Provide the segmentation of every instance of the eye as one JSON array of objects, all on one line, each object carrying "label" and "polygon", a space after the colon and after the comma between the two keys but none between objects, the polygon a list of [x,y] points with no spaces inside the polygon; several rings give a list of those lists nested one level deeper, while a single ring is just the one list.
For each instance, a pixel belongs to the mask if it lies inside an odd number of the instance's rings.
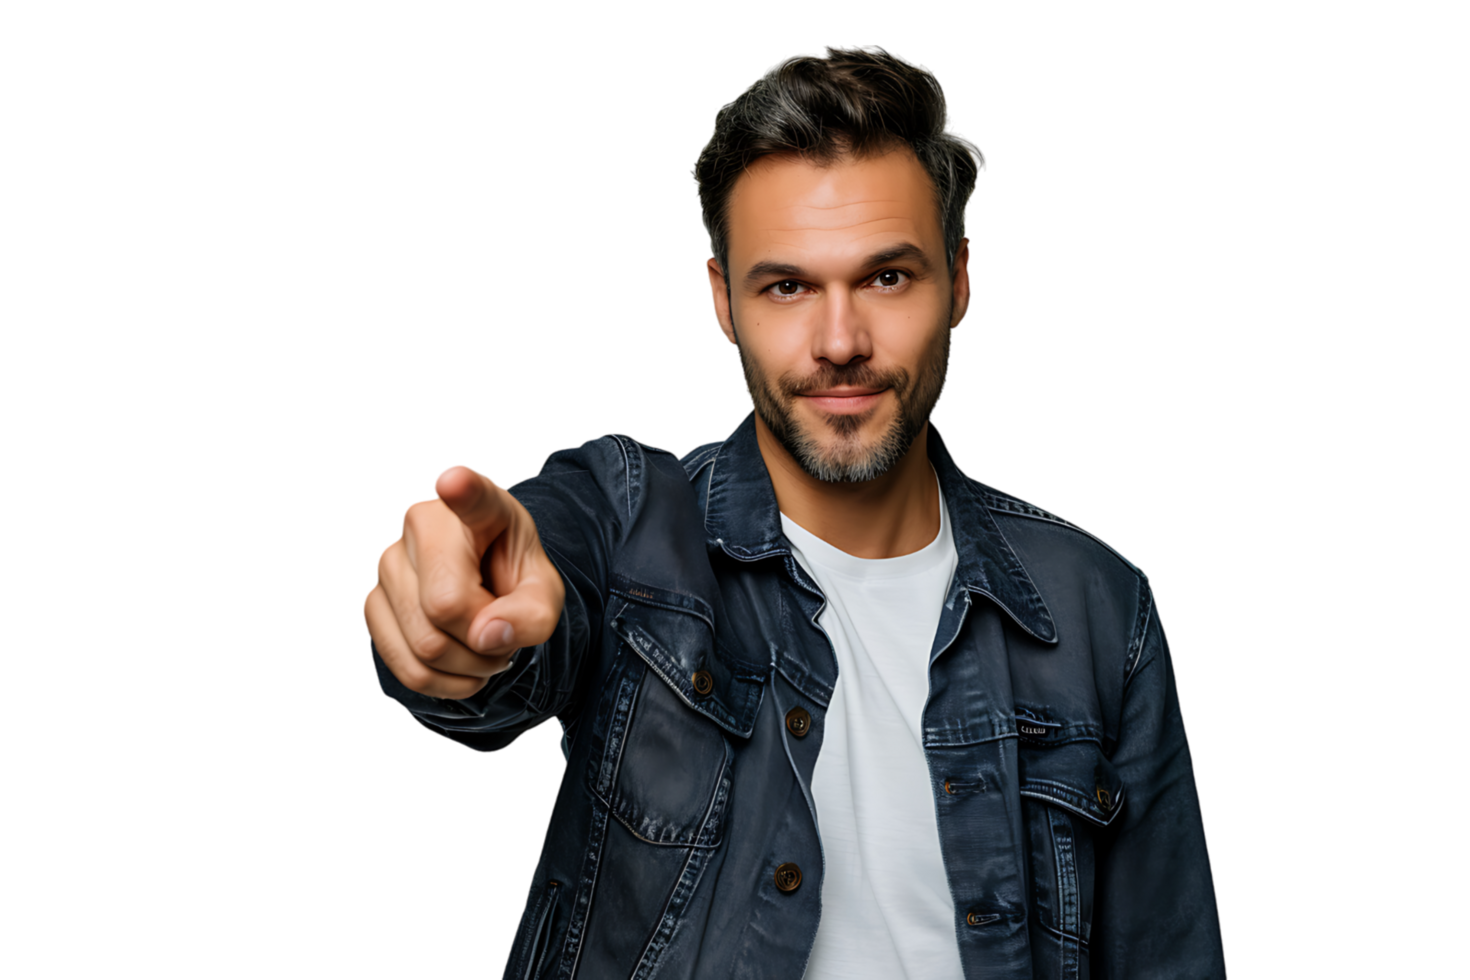
[{"label": "eye", "polygon": [[[879,292],[897,292],[906,285],[910,277],[907,272],[896,269],[884,269],[868,283],[877,287]],[[792,300],[800,295],[803,285],[793,279],[782,279],[782,282],[773,282],[767,289],[773,297],[779,297],[779,301]]]}]

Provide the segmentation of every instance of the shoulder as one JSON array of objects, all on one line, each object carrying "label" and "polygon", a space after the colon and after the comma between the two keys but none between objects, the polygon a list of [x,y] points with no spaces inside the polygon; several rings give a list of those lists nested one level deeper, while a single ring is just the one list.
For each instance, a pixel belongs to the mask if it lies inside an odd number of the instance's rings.
[{"label": "shoulder", "polygon": [[1097,567],[1099,571],[1119,575],[1128,579],[1147,579],[1143,572],[1114,548],[1092,533],[1053,513],[1017,497],[973,480],[967,480],[970,486],[1009,539],[1012,535],[1032,541],[1048,543],[1048,557],[1052,551],[1066,559]]},{"label": "shoulder", "polygon": [[[1105,541],[1062,517],[1026,501],[972,480],[970,485],[993,519],[1046,605],[1056,625],[1058,638],[1054,661],[1060,675],[1089,679],[1084,686],[1106,707],[1105,730],[1115,731],[1123,689],[1138,666],[1150,624],[1156,621],[1152,592],[1146,574]],[[1052,683],[1067,685],[1053,677]]]},{"label": "shoulder", "polygon": [[635,519],[651,495],[656,496],[674,486],[687,487],[684,469],[673,454],[621,434],[610,434],[589,441],[578,447],[559,451],[549,457],[537,477],[511,488],[511,492],[522,499],[547,493],[581,500],[583,506],[613,511],[610,516],[629,521]]},{"label": "shoulder", "polygon": [[1127,666],[1137,655],[1137,646],[1152,609],[1152,595],[1145,573],[1098,536],[1053,513],[1010,494],[971,480],[969,484],[986,508],[1054,616],[1063,639],[1085,635],[1097,654],[1099,645],[1110,649]]}]

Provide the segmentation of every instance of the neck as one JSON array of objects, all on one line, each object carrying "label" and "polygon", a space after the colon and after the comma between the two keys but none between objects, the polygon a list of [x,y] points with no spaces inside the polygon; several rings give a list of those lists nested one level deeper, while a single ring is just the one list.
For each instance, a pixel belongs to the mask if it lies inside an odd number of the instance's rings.
[{"label": "neck", "polygon": [[876,559],[897,557],[921,550],[938,536],[941,521],[936,478],[927,453],[927,423],[903,458],[881,477],[862,483],[828,483],[810,476],[756,416],[757,442],[773,486],[780,511],[803,528],[842,551],[861,558]]}]

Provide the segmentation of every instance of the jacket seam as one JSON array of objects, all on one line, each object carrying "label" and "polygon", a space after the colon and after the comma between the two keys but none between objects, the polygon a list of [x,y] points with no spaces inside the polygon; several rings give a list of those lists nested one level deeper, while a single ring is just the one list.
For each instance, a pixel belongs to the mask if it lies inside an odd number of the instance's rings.
[{"label": "jacket seam", "polygon": [[1122,792],[1119,793],[1119,800],[1113,811],[1105,819],[1100,819],[1094,814],[1072,802],[1060,793],[1050,791],[1054,787],[1070,795],[1078,792],[1076,788],[1065,784],[1033,779],[1023,782],[1018,790],[1019,795],[1061,808],[1083,818],[1096,825],[1104,827],[1109,826],[1122,805]]},{"label": "jacket seam", "polygon": [[[635,968],[634,977],[647,977],[657,970],[657,962],[667,951],[679,921],[671,922],[668,942],[655,951],[655,946],[664,930],[691,866],[697,860],[702,860],[701,851],[711,851],[718,847],[721,840],[709,845],[691,845],[675,881]],[[726,760],[708,803],[696,835],[696,841],[704,838],[717,808],[727,806],[728,798],[722,800],[722,793],[727,793],[729,776],[730,756],[727,742]],[[701,866],[685,897],[690,898],[704,870]],[[622,821],[614,811],[614,817]],[[634,836],[642,838],[635,831]]]},{"label": "jacket seam", "polygon": [[1153,601],[1152,592],[1145,579],[1140,584],[1139,608],[1137,612],[1132,636],[1130,640],[1125,661],[1124,685],[1125,691],[1141,665],[1141,655],[1146,639],[1149,626],[1153,616]]},{"label": "jacket seam", "polygon": [[627,443],[631,441],[628,437],[618,434],[612,436],[617,442],[622,455],[625,475],[625,507],[630,523],[633,517],[631,477],[632,466],[629,454]]},{"label": "jacket seam", "polygon": [[1037,925],[1044,930],[1064,940],[1078,943],[1084,951],[1089,951],[1089,941],[1078,936],[1059,930],[1043,921],[1037,916]]},{"label": "jacket seam", "polygon": [[1002,494],[974,480],[969,480],[979,492],[985,505],[990,509],[1014,516],[1053,524],[1075,531],[1101,546],[1136,576],[1146,580],[1144,573],[1113,547],[1091,532],[1061,517],[1030,504]]},{"label": "jacket seam", "polygon": [[[587,900],[579,922],[575,917],[577,911],[574,895],[567,935],[562,955],[564,965],[559,973],[561,977],[574,978],[579,968],[581,954],[585,946],[587,924],[593,911],[597,880],[600,876],[603,852],[607,834],[607,818],[611,813],[610,808],[604,808],[604,814],[599,829],[596,809],[594,805],[591,821],[593,833],[596,837],[595,846],[588,851],[595,850],[595,854],[589,853],[584,856],[584,871],[590,871],[590,880],[579,881],[579,887],[586,887]],[[571,928],[574,923],[579,927],[575,939],[575,948],[570,963],[565,963],[566,954],[565,945],[573,939]]]},{"label": "jacket seam", "polygon": [[[608,589],[609,593],[617,595],[623,598],[629,603],[692,616],[704,622],[713,629],[714,625],[712,616],[701,610],[682,607],[644,594],[636,594],[632,590],[615,585],[611,585]],[[690,598],[699,599],[692,596]]]},{"label": "jacket seam", "polygon": [[[607,834],[608,817],[616,818],[612,805],[599,793],[595,782],[587,786],[593,801],[591,822],[596,836],[595,848],[589,847],[589,851],[584,857],[584,871],[590,861],[590,881],[586,881],[587,901],[581,919],[575,954],[569,967],[563,967],[562,976],[570,978],[576,976],[586,937],[586,925],[592,916],[597,882],[600,873]],[[628,733],[631,729],[641,698],[642,678],[634,690],[617,751],[617,757],[608,780],[609,789],[617,787]],[[600,829],[598,825],[597,812],[599,805],[603,813]],[[568,941],[572,937],[569,922]],[[575,916],[575,901],[572,909]],[[579,886],[585,883],[579,880]],[[595,855],[590,852],[595,849]]]}]

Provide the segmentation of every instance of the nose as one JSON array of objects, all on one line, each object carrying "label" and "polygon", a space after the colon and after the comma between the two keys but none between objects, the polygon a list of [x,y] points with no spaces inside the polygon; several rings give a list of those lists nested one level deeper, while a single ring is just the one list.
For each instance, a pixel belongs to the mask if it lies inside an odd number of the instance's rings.
[{"label": "nose", "polygon": [[814,313],[817,318],[814,331],[812,356],[818,360],[825,360],[836,365],[859,362],[870,357],[872,353],[871,339],[864,315],[848,289],[833,289],[827,291]]}]

